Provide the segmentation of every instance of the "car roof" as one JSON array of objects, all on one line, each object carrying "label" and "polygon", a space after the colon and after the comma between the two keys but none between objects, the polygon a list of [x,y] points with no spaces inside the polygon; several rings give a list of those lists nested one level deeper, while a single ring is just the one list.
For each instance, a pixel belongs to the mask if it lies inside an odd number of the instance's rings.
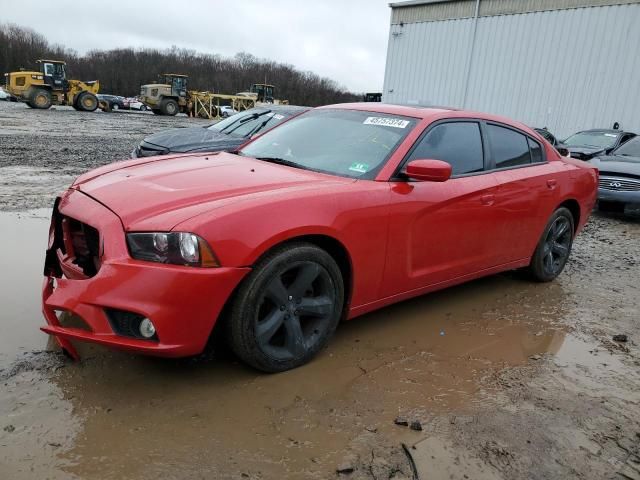
[{"label": "car roof", "polygon": [[317,108],[323,109],[327,108],[336,109],[342,109],[366,111],[389,114],[393,114],[418,118],[426,118],[435,114],[454,110],[444,107],[438,107],[440,108],[411,105],[407,105],[389,104],[377,102],[359,102],[355,103],[348,103],[329,105]]},{"label": "car roof", "polygon": [[606,129],[587,129],[589,130],[585,130],[577,132],[575,133],[601,133],[618,134],[627,133],[631,133],[633,132],[622,131],[624,130]]},{"label": "car roof", "polygon": [[306,111],[311,109],[311,107],[304,106],[290,105],[274,105],[268,104],[270,105],[259,105],[251,109],[260,109],[276,111],[280,111],[289,112],[293,113]]},{"label": "car roof", "polygon": [[458,118],[466,118],[492,121],[514,127],[533,135],[540,135],[530,127],[518,121],[505,117],[486,113],[460,109],[450,107],[434,106],[407,105],[389,104],[377,102],[359,102],[357,103],[348,103],[329,105],[317,108],[322,109],[338,109],[355,110],[394,115],[398,115],[422,119],[436,120],[449,118],[453,119]]}]

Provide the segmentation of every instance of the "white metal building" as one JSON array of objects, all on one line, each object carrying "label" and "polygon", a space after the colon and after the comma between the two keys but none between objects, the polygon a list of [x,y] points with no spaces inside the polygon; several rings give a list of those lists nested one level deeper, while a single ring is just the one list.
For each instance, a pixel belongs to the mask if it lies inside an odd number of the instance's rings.
[{"label": "white metal building", "polygon": [[426,0],[391,3],[391,23],[383,95],[383,102],[428,104],[458,107],[508,116],[535,127],[547,127],[560,138],[586,128],[609,128],[618,121],[623,129],[640,133],[640,0]]}]

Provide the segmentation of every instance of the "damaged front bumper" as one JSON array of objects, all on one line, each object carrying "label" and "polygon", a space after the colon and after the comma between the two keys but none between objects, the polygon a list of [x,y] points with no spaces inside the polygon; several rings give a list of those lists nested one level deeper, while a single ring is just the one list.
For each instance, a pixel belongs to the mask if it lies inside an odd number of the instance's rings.
[{"label": "damaged front bumper", "polygon": [[[124,229],[118,216],[102,205],[81,192],[71,189],[61,198],[56,200],[45,263],[45,276],[42,288],[42,308],[47,325],[40,329],[53,336],[66,353],[77,360],[79,356],[71,340],[96,343],[109,347],[146,354],[170,357],[192,356],[203,351],[217,319],[230,295],[241,280],[250,270],[246,268],[202,268],[150,263],[131,259],[127,249]],[[147,339],[135,335],[135,330],[126,325],[127,318],[149,318],[157,330],[153,338]],[[64,325],[58,315],[67,312],[80,319],[83,327]],[[122,312],[121,319],[114,320],[113,312]]]}]

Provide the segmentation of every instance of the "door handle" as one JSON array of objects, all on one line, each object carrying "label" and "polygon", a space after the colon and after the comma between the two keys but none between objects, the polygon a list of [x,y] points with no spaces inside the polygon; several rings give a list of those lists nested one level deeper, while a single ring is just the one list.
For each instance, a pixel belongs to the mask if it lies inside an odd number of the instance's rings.
[{"label": "door handle", "polygon": [[551,179],[547,180],[547,187],[552,190],[556,188],[557,184],[557,180],[555,179]]},{"label": "door handle", "polygon": [[488,206],[493,205],[495,201],[495,196],[492,194],[486,194],[481,196],[481,203]]}]

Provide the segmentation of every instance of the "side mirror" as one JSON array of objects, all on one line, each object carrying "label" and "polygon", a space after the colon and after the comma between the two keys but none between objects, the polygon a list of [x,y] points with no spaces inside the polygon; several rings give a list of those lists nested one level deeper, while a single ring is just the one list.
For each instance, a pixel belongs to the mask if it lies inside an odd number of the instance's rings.
[{"label": "side mirror", "polygon": [[566,157],[568,157],[570,152],[569,152],[568,148],[564,147],[557,147],[557,150],[560,155]]},{"label": "side mirror", "polygon": [[403,172],[411,179],[422,181],[443,182],[448,180],[451,176],[452,168],[450,164],[441,160],[429,159],[423,159],[410,161]]}]

